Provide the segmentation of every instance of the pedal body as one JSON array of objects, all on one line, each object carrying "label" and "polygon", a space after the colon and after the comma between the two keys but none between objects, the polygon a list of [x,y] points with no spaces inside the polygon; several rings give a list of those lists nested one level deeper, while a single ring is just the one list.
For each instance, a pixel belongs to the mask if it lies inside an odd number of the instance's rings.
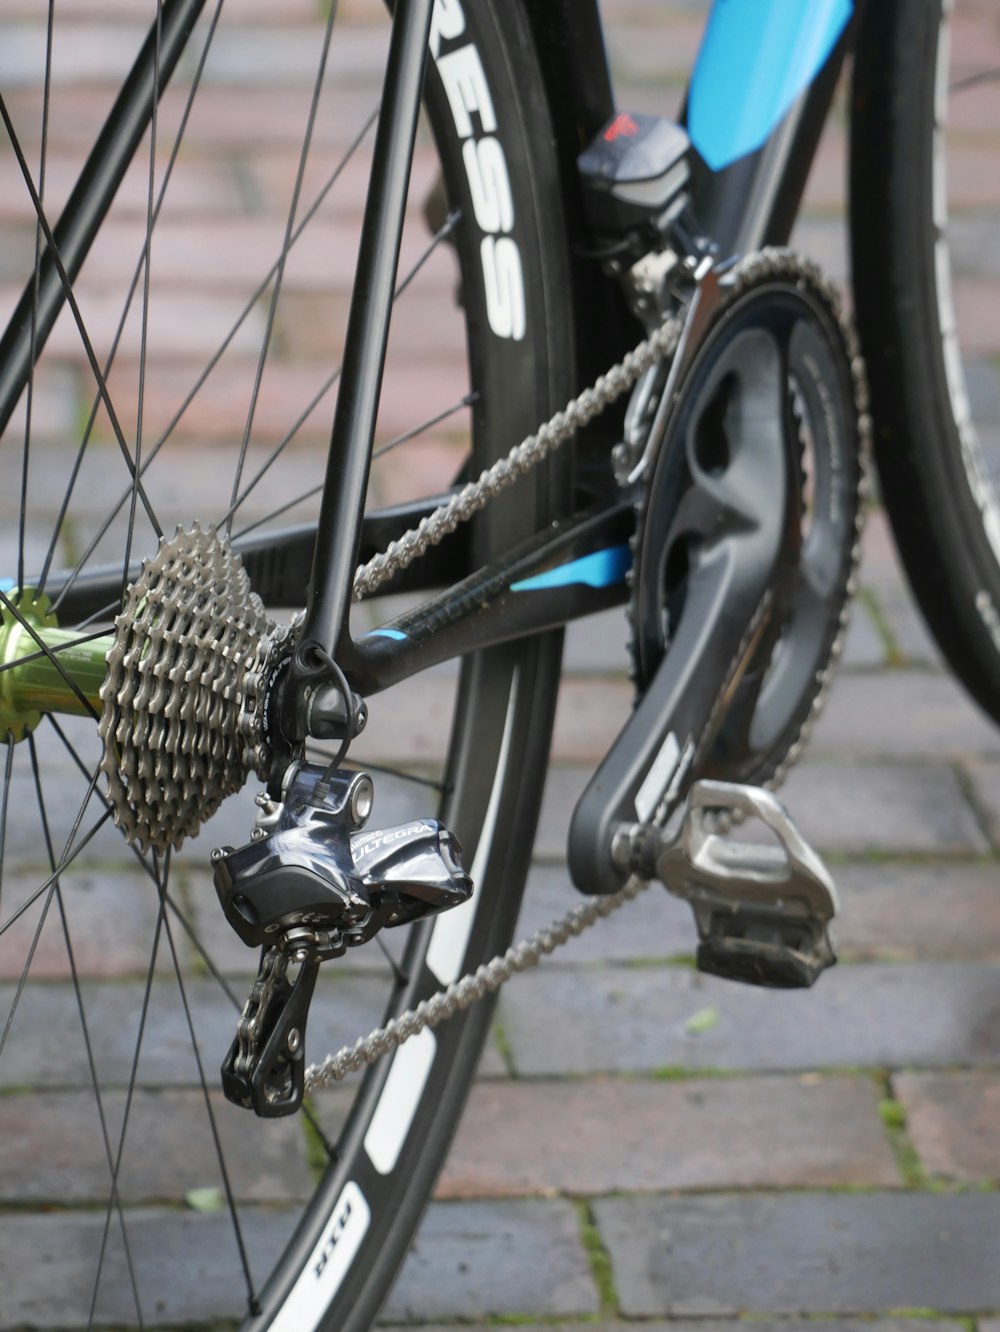
[{"label": "pedal body", "polygon": [[[780,800],[762,788],[702,780],[693,784],[676,834],[649,827],[634,827],[619,834],[615,855],[635,872],[660,880],[672,894],[688,902],[693,910],[699,937],[696,959],[699,970],[725,978],[773,988],[807,988],[837,960],[830,925],[839,906],[835,886],[819,856],[802,838]],[[722,834],[716,828],[735,817],[770,830],[774,841],[764,845]]]}]

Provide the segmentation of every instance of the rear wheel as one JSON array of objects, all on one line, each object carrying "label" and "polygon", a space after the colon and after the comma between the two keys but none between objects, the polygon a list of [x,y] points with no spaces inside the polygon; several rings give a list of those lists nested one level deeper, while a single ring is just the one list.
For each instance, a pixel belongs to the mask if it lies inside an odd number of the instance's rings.
[{"label": "rear wheel", "polygon": [[1000,721],[1000,300],[1000,202],[996,166],[1000,100],[1000,29],[995,6],[987,0],[896,0],[867,6],[856,60],[851,182],[855,296],[859,330],[870,379],[877,460],[884,498],[902,558],[918,602],[948,662],[983,708]]},{"label": "rear wheel", "polygon": [[[313,516],[331,410],[322,390],[334,374],[344,292],[331,272],[352,270],[358,187],[378,91],[374,74],[388,22],[377,5],[353,5],[334,26],[326,77],[295,68],[324,46],[305,18],[270,30],[232,5],[200,22],[159,111],[156,150],[134,165],[77,284],[78,302],[107,381],[126,447],[142,471],[143,492],[133,495],[108,408],[98,402],[70,320],[59,324],[33,378],[30,410],[9,426],[3,452],[5,521],[4,676],[20,682],[17,700],[0,696],[7,733],[0,818],[0,1123],[0,1273],[6,1314],[15,1324],[131,1326],[244,1319],[248,1328],[367,1327],[388,1294],[445,1154],[489,1026],[488,1003],[412,1040],[343,1090],[317,1094],[300,1119],[262,1122],[220,1100],[217,1070],[257,963],[222,922],[207,864],[211,845],[245,842],[254,816],[246,795],[229,799],[192,846],[139,856],[110,824],[98,777],[97,727],[74,689],[55,685],[63,639],[35,705],[24,702],[25,658],[60,633],[96,664],[118,600],[95,607],[86,576],[117,568],[117,585],[178,524],[211,523],[261,537]],[[394,322],[369,503],[391,505],[445,489],[461,471],[476,473],[544,420],[572,391],[570,314],[556,171],[541,80],[520,6],[506,0],[467,0],[438,9]],[[349,756],[375,776],[374,828],[425,813],[458,833],[477,886],[472,904],[325,966],[311,1009],[309,1055],[317,1058],[426,997],[510,942],[530,855],[559,675],[558,635],[480,653],[370,700],[371,724]],[[57,213],[92,104],[86,85],[60,105],[61,55],[102,34],[112,54],[128,25],[55,18],[52,64],[3,94],[49,210]],[[473,526],[475,553],[484,559],[547,521],[561,490],[557,473],[535,473]],[[271,612],[297,603],[302,593],[274,543],[247,565]],[[20,237],[30,272],[36,237],[31,211],[10,205],[13,255]],[[290,162],[282,152],[285,123],[304,123],[316,111],[312,138]],[[356,633],[391,617],[399,600],[385,597],[360,606]],[[203,381],[190,356],[201,342],[226,348]],[[133,271],[136,297],[114,354],[116,321]],[[39,1278],[38,1254],[56,1246],[73,1257]],[[27,17],[18,40],[44,53],[46,34]],[[241,86],[263,59],[275,67],[250,98]],[[76,690],[95,702],[82,665],[71,672]],[[86,388],[60,416],[59,389]],[[234,396],[246,425],[229,429]],[[237,195],[249,202],[248,218],[231,211]],[[148,300],[140,252],[149,244]],[[107,291],[123,277],[117,307]]]}]

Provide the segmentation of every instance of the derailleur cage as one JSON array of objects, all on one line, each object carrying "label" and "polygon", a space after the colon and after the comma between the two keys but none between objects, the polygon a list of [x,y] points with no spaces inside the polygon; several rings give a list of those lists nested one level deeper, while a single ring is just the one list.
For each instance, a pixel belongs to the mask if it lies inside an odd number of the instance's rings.
[{"label": "derailleur cage", "polygon": [[[435,820],[423,819],[385,829],[362,831],[371,812],[375,790],[369,774],[298,762],[288,770],[280,801],[258,796],[261,811],[249,842],[238,849],[222,848],[212,852],[215,887],[226,919],[247,946],[262,948],[261,965],[238,1024],[237,1034],[223,1064],[223,1087],[228,1098],[265,1118],[293,1113],[302,1104],[305,1024],[319,964],[369,940],[382,928],[404,924],[467,901],[473,884],[463,867],[458,839]],[[300,966],[295,982],[287,980],[289,962]]]}]

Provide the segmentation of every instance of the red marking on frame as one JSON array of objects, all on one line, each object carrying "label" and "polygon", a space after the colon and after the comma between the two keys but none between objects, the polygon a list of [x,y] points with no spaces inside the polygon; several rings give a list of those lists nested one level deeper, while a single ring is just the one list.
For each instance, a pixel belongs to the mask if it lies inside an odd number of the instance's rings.
[{"label": "red marking on frame", "polygon": [[634,137],[638,132],[638,126],[631,116],[626,113],[619,113],[604,132],[603,137],[606,142],[613,142],[621,137]]}]

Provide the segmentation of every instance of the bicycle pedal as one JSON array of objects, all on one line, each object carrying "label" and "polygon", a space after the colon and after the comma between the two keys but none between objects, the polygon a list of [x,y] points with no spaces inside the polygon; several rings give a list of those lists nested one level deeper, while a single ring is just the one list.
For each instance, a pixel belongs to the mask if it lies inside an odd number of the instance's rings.
[{"label": "bicycle pedal", "polygon": [[[839,906],[835,886],[817,853],[802,838],[780,800],[762,788],[702,780],[692,786],[676,833],[640,826],[628,830],[628,853],[632,870],[658,880],[692,907],[700,937],[696,957],[698,969],[721,977],[774,988],[807,988],[837,959],[829,925]],[[737,815],[768,828],[776,840],[766,845],[739,840],[717,830],[722,822]]]}]

